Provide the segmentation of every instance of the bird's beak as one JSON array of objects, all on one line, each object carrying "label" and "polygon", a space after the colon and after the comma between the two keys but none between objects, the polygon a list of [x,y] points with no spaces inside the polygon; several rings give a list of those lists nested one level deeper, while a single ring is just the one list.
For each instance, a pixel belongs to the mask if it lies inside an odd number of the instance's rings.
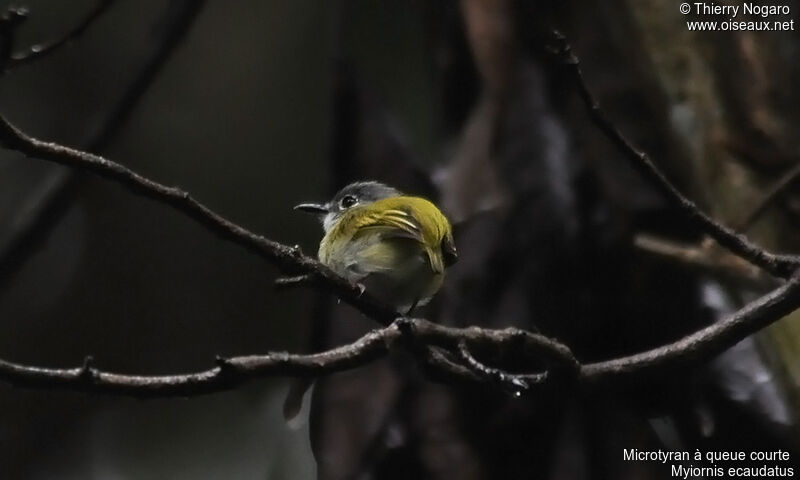
[{"label": "bird's beak", "polygon": [[325,214],[329,213],[328,207],[324,204],[306,203],[295,205],[294,209],[297,210],[308,213],[317,214]]}]

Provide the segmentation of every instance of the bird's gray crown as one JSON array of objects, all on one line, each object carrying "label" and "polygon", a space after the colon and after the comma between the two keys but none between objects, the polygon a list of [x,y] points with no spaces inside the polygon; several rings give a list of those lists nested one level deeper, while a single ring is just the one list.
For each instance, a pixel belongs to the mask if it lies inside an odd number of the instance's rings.
[{"label": "bird's gray crown", "polygon": [[339,219],[342,213],[355,206],[368,204],[386,198],[402,195],[397,189],[376,181],[363,181],[352,183],[346,186],[336,193],[332,200],[326,204],[327,213],[322,220],[325,231],[328,232],[336,223]]},{"label": "bird's gray crown", "polygon": [[337,192],[329,204],[330,211],[343,211],[357,204],[368,204],[382,199],[402,195],[397,189],[376,181],[361,181],[349,184]]}]

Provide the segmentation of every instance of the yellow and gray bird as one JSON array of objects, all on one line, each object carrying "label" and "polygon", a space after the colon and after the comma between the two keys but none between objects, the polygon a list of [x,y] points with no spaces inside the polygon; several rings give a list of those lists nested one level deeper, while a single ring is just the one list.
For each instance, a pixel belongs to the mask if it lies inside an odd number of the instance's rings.
[{"label": "yellow and gray bird", "polygon": [[437,206],[424,198],[406,195],[394,188],[375,181],[355,182],[340,190],[331,201],[324,204],[306,203],[298,205],[294,208],[320,216],[325,233],[318,251],[319,260],[337,273],[358,284],[375,297],[396,307],[401,311],[410,313],[417,305],[425,305],[442,286],[446,268],[456,262],[457,256],[450,223]]}]

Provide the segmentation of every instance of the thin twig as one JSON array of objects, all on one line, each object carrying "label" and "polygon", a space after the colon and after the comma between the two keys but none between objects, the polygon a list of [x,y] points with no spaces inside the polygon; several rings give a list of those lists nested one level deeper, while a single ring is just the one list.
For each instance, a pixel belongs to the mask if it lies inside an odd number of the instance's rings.
[{"label": "thin twig", "polygon": [[59,38],[40,44],[34,45],[23,51],[12,54],[5,65],[4,72],[12,69],[32,62],[52,54],[60,48],[72,42],[78,38],[99,18],[108,10],[115,0],[99,0],[91,11],[86,14],[81,21],[77,24],[69,31]]},{"label": "thin twig", "polygon": [[564,36],[555,31],[556,40],[560,43],[557,53],[571,73],[579,90],[580,96],[593,122],[631,162],[634,167],[661,193],[707,234],[722,246],[777,277],[788,278],[800,267],[800,257],[792,255],[777,255],[766,251],[741,234],[736,232],[714,220],[704,212],[692,201],[687,198],[671,183],[645,152],[640,150],[622,134],[602,109],[585,81],[579,60],[573,53]]},{"label": "thin twig", "polygon": [[634,237],[634,246],[641,250],[658,256],[670,258],[688,266],[695,267],[711,273],[762,288],[766,285],[769,285],[768,278],[762,270],[743,259],[726,250],[721,249],[715,242],[709,243],[687,243],[643,233]]},{"label": "thin twig", "polygon": [[[490,382],[498,383],[506,390],[515,396],[519,396],[524,392],[530,389],[530,383],[528,379],[531,375],[517,375],[508,373],[501,369],[491,367],[476,359],[471,353],[465,341],[460,341],[458,348],[459,354],[464,363],[477,374],[482,376]],[[547,377],[547,372],[536,374],[537,383],[543,382]]]},{"label": "thin twig", "polygon": [[742,218],[737,224],[737,229],[743,231],[748,229],[765,212],[768,207],[800,177],[800,161],[788,170],[764,192],[762,196],[758,201]]}]

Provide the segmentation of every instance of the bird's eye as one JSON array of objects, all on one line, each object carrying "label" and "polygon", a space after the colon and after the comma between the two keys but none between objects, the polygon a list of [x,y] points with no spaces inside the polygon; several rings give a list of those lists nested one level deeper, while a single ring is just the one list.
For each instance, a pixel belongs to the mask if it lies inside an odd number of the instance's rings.
[{"label": "bird's eye", "polygon": [[353,206],[357,203],[357,200],[355,196],[351,195],[345,195],[340,202],[340,205],[342,209],[347,209]]}]

